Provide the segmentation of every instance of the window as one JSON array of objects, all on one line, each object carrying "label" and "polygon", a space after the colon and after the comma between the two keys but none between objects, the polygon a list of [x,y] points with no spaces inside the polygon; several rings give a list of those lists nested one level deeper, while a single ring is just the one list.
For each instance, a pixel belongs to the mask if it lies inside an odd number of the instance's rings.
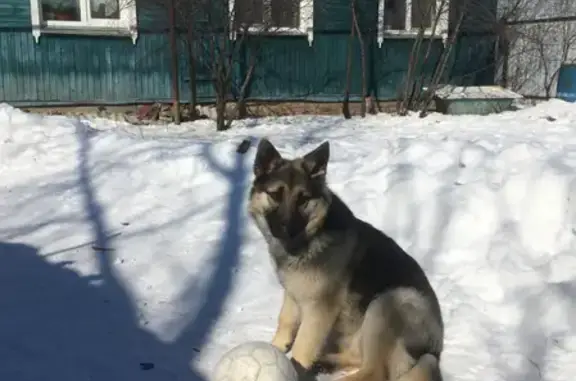
[{"label": "window", "polygon": [[307,35],[310,45],[313,39],[313,0],[230,0],[229,4],[234,34],[230,37],[235,38],[236,31],[245,30],[254,33],[281,34],[294,35]]},{"label": "window", "polygon": [[379,6],[378,10],[379,18],[378,42],[381,47],[385,35],[392,36],[412,36],[416,35],[421,28],[424,28],[425,35],[432,35],[434,22],[437,17],[438,21],[434,34],[445,38],[448,30],[448,22],[449,0],[379,0]]},{"label": "window", "polygon": [[130,35],[135,43],[137,36],[136,27],[136,15],[135,0],[31,0],[31,15],[34,37],[37,43],[42,33],[57,33],[103,35]]}]

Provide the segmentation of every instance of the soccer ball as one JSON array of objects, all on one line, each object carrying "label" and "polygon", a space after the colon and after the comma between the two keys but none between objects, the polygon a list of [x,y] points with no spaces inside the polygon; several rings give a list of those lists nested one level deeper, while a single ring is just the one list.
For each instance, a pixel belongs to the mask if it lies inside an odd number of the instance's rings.
[{"label": "soccer ball", "polygon": [[286,355],[281,351],[269,343],[257,341],[243,343],[233,348],[223,355],[215,367],[213,373],[212,381],[298,381],[298,376],[296,370]]}]

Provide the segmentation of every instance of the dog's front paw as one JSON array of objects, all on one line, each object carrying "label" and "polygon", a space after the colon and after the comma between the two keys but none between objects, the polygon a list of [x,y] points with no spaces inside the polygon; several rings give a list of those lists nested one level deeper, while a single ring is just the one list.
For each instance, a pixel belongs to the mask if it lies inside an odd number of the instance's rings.
[{"label": "dog's front paw", "polygon": [[290,351],[292,344],[291,342],[284,339],[284,340],[278,338],[274,338],[271,344],[282,351],[282,352],[287,353]]},{"label": "dog's front paw", "polygon": [[296,360],[292,358],[291,360],[290,360],[294,367],[298,375],[298,380],[301,381],[316,381],[316,377],[315,377],[318,372],[317,371],[314,367],[308,368],[305,367]]},{"label": "dog's front paw", "polygon": [[276,332],[272,340],[271,344],[285,353],[288,353],[291,349],[294,342],[294,336],[290,327],[280,326]]},{"label": "dog's front paw", "polygon": [[318,360],[313,364],[313,368],[316,373],[332,373],[338,368],[333,363],[328,360],[324,358],[322,358]]}]

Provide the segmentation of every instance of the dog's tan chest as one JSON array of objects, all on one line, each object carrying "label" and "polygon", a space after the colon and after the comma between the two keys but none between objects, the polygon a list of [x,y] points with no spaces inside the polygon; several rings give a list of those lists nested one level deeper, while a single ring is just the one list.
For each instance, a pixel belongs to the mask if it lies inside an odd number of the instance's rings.
[{"label": "dog's tan chest", "polygon": [[290,294],[297,302],[304,302],[321,298],[326,295],[327,291],[331,289],[327,276],[316,270],[280,270],[278,275],[281,283],[288,294]]}]

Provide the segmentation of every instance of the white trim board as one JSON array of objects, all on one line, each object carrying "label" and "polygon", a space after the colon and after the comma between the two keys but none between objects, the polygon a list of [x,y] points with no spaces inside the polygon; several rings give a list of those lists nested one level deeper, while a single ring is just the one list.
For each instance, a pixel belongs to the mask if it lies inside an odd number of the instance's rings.
[{"label": "white trim board", "polygon": [[[92,17],[92,13],[90,9],[90,4],[92,0],[77,0],[79,5],[80,21],[56,20],[44,20],[42,16],[42,4],[43,0],[30,0],[31,13],[32,33],[37,44],[41,35],[50,33],[59,34],[93,35],[100,36],[129,36],[135,44],[138,36],[137,28],[136,5],[136,0],[119,0],[119,19],[108,19]],[[106,0],[101,0],[104,4]],[[57,0],[53,2],[57,5]]]},{"label": "white trim board", "polygon": [[[412,28],[412,0],[406,0],[405,27],[403,30],[399,30],[385,29],[384,21],[385,9],[385,0],[378,0],[378,23],[377,38],[378,46],[381,48],[385,37],[398,38],[404,37],[411,38],[415,37],[418,33],[418,28]],[[429,28],[424,31],[424,36],[432,36],[434,35],[440,37],[446,42],[449,24],[449,14],[450,0],[436,0],[436,15],[439,15],[438,23],[434,32]]]},{"label": "white trim board", "polygon": [[[271,25],[262,26],[256,25],[248,27],[248,32],[256,34],[283,35],[306,35],[310,46],[312,45],[314,37],[313,29],[314,25],[314,0],[293,0],[295,1],[299,1],[299,24],[297,28],[275,27]],[[231,32],[230,39],[235,41],[237,32],[234,26],[235,4],[236,4],[235,0],[229,0],[228,4],[229,8],[230,22],[230,28]],[[264,0],[265,7],[270,5],[270,0]]]}]

